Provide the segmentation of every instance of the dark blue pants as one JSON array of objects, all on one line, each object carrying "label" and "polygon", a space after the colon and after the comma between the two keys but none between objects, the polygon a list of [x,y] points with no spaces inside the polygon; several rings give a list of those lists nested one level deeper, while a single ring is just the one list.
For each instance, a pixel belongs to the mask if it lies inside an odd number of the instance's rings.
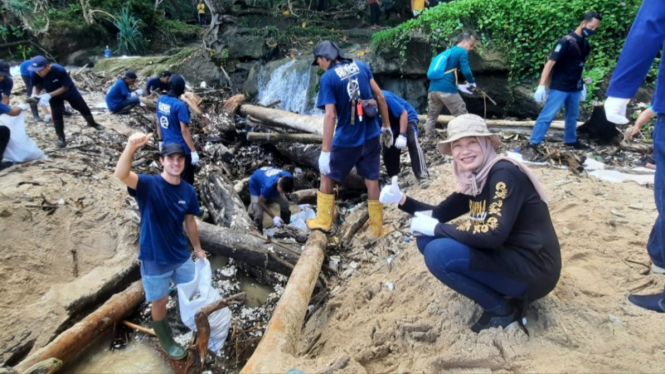
[{"label": "dark blue pants", "polygon": [[523,299],[528,286],[523,282],[495,272],[470,269],[470,252],[476,250],[449,238],[437,238],[425,236],[417,238],[417,247],[424,256],[426,265],[432,274],[443,283],[450,288],[476,302],[487,312],[498,314],[504,314],[511,311],[506,296],[517,299]]},{"label": "dark blue pants", "polygon": [[140,101],[138,97],[132,97],[127,99],[126,99],[122,102],[115,108],[110,112],[115,113],[119,113],[125,111],[127,111],[136,106],[140,104]]},{"label": "dark blue pants", "polygon": [[651,232],[647,245],[647,249],[651,259],[654,264],[665,269],[665,170],[664,172],[665,164],[665,114],[659,114],[653,133],[653,137],[654,157],[657,165],[655,175],[654,194],[658,215]]}]

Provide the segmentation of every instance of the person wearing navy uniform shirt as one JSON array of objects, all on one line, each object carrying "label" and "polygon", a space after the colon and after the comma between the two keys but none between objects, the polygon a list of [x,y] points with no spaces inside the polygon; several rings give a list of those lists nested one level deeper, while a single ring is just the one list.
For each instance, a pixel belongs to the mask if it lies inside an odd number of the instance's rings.
[{"label": "person wearing navy uniform shirt", "polygon": [[194,167],[199,161],[199,157],[195,147],[189,127],[190,121],[190,114],[189,109],[185,103],[179,99],[185,90],[185,80],[181,75],[175,74],[170,77],[169,82],[169,90],[166,94],[159,97],[156,110],[158,121],[157,131],[159,139],[164,143],[177,143],[183,146],[185,153],[185,164],[181,178],[193,185],[194,181]]},{"label": "person wearing navy uniform shirt", "polygon": [[33,86],[32,98],[39,98],[39,105],[43,107],[50,106],[52,116],[56,133],[58,138],[58,146],[63,149],[66,145],[64,129],[64,121],[63,114],[65,110],[65,106],[64,101],[67,100],[72,108],[80,112],[87,123],[87,125],[100,131],[104,130],[104,126],[96,123],[87,104],[83,98],[69,75],[63,66],[49,63],[45,57],[37,55],[31,59],[31,63],[28,69],[31,73],[31,79]]},{"label": "person wearing navy uniform shirt", "polygon": [[[28,68],[31,64],[31,60],[29,59],[25,61],[20,65],[20,71],[21,77],[25,85],[26,90],[26,94],[29,98],[32,94],[32,85],[31,74]],[[34,120],[38,122],[41,121],[39,114],[37,103],[33,101],[30,101],[29,104],[32,114]]]},{"label": "person wearing navy uniform shirt", "polygon": [[135,92],[130,91],[138,76],[132,71],[126,71],[123,76],[117,80],[107,93],[105,99],[107,106],[110,112],[116,114],[128,113],[131,109],[140,103],[138,96],[144,93],[142,89],[140,89]]},{"label": "person wearing navy uniform shirt", "polygon": [[[644,0],[634,21],[614,71],[607,93],[608,97],[604,104],[607,120],[619,124],[627,124],[626,109],[628,103],[635,95],[645,78],[656,56],[665,49],[665,8],[661,0]],[[657,165],[655,174],[654,195],[658,214],[647,243],[647,250],[652,262],[651,271],[655,274],[665,274],[665,175],[663,171],[665,163],[665,59],[661,58],[658,77],[652,99],[652,108],[658,115],[653,134],[654,157]],[[631,295],[627,298],[631,303],[648,310],[665,313],[665,292],[651,295]]]},{"label": "person wearing navy uniform shirt", "polygon": [[[255,171],[249,179],[249,188],[251,203],[250,209],[253,214],[253,218],[259,232],[262,232],[264,212],[271,217],[275,226],[279,227],[283,224],[289,224],[291,213],[289,209],[289,203],[283,195],[285,193],[289,193],[293,191],[294,181],[291,174],[278,168],[266,166]],[[280,207],[280,214],[276,215],[267,207],[271,203],[277,203]]]},{"label": "person wearing navy uniform shirt", "polygon": [[13,81],[12,77],[10,73],[10,68],[9,64],[1,60],[0,61],[0,102],[6,105],[9,105],[9,101],[11,93],[13,86]]},{"label": "person wearing navy uniform shirt", "polygon": [[149,96],[152,92],[156,92],[159,94],[168,91],[168,81],[171,76],[170,72],[165,70],[161,73],[159,77],[154,77],[149,79],[146,83],[144,90],[144,96]]}]

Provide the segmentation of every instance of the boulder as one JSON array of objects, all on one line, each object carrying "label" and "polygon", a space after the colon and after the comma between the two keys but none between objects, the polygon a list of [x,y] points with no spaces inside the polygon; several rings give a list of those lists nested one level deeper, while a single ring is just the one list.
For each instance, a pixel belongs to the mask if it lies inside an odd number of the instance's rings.
[{"label": "boulder", "polygon": [[84,50],[79,50],[69,55],[66,61],[67,65],[79,66],[83,66],[87,65],[90,67],[94,66],[103,56],[100,55],[93,50],[83,49]]},{"label": "boulder", "polygon": [[98,47],[107,43],[107,37],[103,28],[98,25],[89,26],[85,25],[75,25],[61,21],[50,25],[48,33],[39,35],[36,37],[39,44],[53,56],[58,62],[65,63],[70,55],[77,51]]},{"label": "boulder", "polygon": [[429,81],[424,77],[404,79],[398,77],[381,75],[375,75],[377,83],[381,88],[383,90],[387,90],[405,99],[420,113],[426,113],[427,107],[427,97]]},{"label": "boulder", "polygon": [[432,57],[431,48],[428,39],[425,34],[414,34],[407,44],[406,53],[407,58],[404,66],[401,66],[402,57],[399,54],[399,50],[395,48],[380,47],[370,56],[368,60],[374,74],[381,75],[426,75]]},{"label": "boulder", "polygon": [[258,36],[245,35],[241,36],[225,37],[224,42],[227,46],[228,50],[228,54],[230,58],[242,61],[264,59],[268,59],[278,52],[278,46],[275,41]]}]

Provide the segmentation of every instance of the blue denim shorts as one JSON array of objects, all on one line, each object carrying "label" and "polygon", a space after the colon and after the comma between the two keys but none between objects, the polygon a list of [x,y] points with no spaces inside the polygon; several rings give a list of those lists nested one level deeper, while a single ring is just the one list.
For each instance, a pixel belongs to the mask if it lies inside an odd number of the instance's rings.
[{"label": "blue denim shorts", "polygon": [[331,172],[327,176],[336,181],[340,181],[344,180],[355,166],[359,175],[368,180],[378,180],[380,175],[380,161],[381,147],[379,141],[379,136],[371,139],[366,140],[364,144],[359,146],[349,148],[332,146],[331,150],[330,167]]},{"label": "blue denim shorts", "polygon": [[146,297],[146,300],[150,302],[160,300],[169,294],[170,284],[171,280],[175,284],[187,283],[193,280],[195,275],[195,266],[193,260],[189,259],[180,264],[158,265],[153,261],[141,261],[140,272],[141,270],[142,281]]}]

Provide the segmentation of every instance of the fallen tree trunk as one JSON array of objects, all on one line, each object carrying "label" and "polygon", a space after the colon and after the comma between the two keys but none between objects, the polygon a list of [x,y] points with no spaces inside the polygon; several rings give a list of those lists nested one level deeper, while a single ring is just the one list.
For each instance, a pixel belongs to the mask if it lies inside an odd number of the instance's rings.
[{"label": "fallen tree trunk", "polygon": [[272,316],[261,341],[250,359],[240,373],[270,373],[281,372],[277,366],[287,364],[288,358],[293,358],[296,352],[298,338],[301,332],[308,305],[323,263],[327,241],[325,234],[317,231],[311,233],[300,259],[293,271]]},{"label": "fallen tree trunk", "polygon": [[218,174],[211,174],[205,182],[200,184],[201,199],[208,209],[210,214],[217,225],[233,229],[249,231],[255,231],[256,229],[253,224],[242,201],[234,189],[234,185],[226,176]]},{"label": "fallen tree trunk", "polygon": [[351,212],[345,219],[342,227],[340,231],[341,233],[340,240],[342,247],[347,247],[350,245],[353,238],[359,229],[365,225],[369,218],[367,207],[363,206],[364,207],[358,207]]},{"label": "fallen tree trunk", "polygon": [[242,104],[239,109],[240,114],[246,116],[250,116],[261,121],[271,123],[279,126],[288,128],[303,132],[320,135],[323,136],[323,117],[318,117],[298,114],[278,109],[267,108],[259,106],[247,104]]},{"label": "fallen tree trunk", "polygon": [[[535,125],[536,121],[522,121],[500,120],[489,119],[485,121],[489,127],[514,127],[531,128]],[[456,117],[449,115],[440,115],[438,118],[437,123],[444,125],[448,125],[447,124]],[[563,130],[564,128],[564,121],[553,121],[550,127],[554,129]],[[424,124],[427,119],[427,115],[418,115],[419,123]],[[583,122],[577,122],[578,127],[584,124]]]},{"label": "fallen tree trunk", "polygon": [[241,231],[213,225],[197,220],[200,241],[203,249],[211,253],[233,258],[236,260],[245,262],[250,265],[289,276],[301,255],[299,248],[285,244],[270,243],[267,239]]},{"label": "fallen tree trunk", "polygon": [[57,358],[64,364],[70,361],[89,344],[103,332],[123,317],[135,309],[144,299],[144,292],[141,281],[136,281],[125,290],[113,296],[99,308],[69,329],[65,331],[50,343],[25,359],[15,366],[15,370],[22,372],[39,362],[52,358]]},{"label": "fallen tree trunk", "polygon": [[309,203],[309,204],[316,203],[317,197],[318,189],[308,189],[304,190],[295,191],[289,194],[289,198],[293,201],[298,204],[302,204]]},{"label": "fallen tree trunk", "polygon": [[[274,146],[281,154],[295,162],[306,167],[318,170],[318,161],[321,150],[321,145],[307,145],[296,143],[279,143]],[[358,175],[354,168],[346,178],[338,184],[347,188],[356,190],[365,189],[364,179]]]},{"label": "fallen tree trunk", "polygon": [[247,141],[254,141],[274,143],[291,143],[316,144],[322,144],[323,137],[319,135],[311,134],[288,134],[270,133],[248,132],[247,135]]}]

